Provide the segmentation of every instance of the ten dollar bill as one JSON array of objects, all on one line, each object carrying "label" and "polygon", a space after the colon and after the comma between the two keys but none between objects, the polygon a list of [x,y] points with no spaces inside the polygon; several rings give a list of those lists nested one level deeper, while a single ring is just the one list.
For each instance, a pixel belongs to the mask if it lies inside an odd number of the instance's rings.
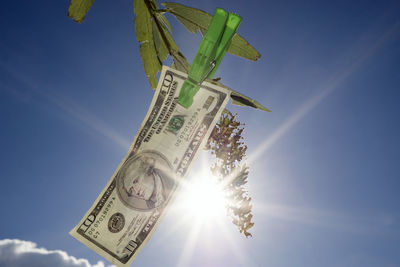
[{"label": "ten dollar bill", "polygon": [[127,154],[107,184],[90,209],[79,223],[70,233],[74,237],[111,262],[119,266],[129,266],[153,233],[160,222],[176,193],[181,181],[185,176],[205,144],[229,99],[229,91],[221,87],[204,82],[195,96],[193,104],[187,109],[177,103],[180,90],[187,75],[180,72],[164,66],[151,105],[143,122]]}]

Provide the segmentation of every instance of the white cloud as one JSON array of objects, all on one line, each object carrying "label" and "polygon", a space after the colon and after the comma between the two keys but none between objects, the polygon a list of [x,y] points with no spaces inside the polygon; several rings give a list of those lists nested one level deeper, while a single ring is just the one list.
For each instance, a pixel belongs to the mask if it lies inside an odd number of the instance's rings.
[{"label": "white cloud", "polygon": [[69,256],[66,252],[59,250],[48,250],[44,248],[38,248],[36,243],[14,239],[5,239],[0,241],[0,267],[55,267],[53,266],[62,267],[105,267],[104,263],[100,261],[96,264],[92,265],[85,259],[78,259],[72,256]]}]

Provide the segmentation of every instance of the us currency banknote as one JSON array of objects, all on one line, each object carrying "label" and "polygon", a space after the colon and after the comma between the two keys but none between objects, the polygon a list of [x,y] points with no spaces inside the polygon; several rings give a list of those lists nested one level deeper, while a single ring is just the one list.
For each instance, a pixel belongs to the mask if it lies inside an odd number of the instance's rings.
[{"label": "us currency banknote", "polygon": [[177,103],[179,93],[186,76],[180,72],[164,66],[151,105],[143,122],[128,152],[107,184],[90,209],[78,224],[71,230],[70,234],[96,252],[117,266],[129,266],[152,235],[178,191],[181,182],[190,169],[206,142],[229,99],[229,90],[205,82],[195,96],[193,104],[187,109]]}]

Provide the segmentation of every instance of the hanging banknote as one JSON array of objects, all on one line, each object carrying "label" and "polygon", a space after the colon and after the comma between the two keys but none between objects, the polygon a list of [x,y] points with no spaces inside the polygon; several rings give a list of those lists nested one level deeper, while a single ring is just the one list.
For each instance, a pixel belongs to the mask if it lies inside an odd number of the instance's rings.
[{"label": "hanging banknote", "polygon": [[221,87],[205,82],[195,96],[193,104],[187,109],[178,104],[178,96],[186,75],[183,73],[164,66],[151,105],[143,122],[126,156],[120,164],[108,183],[84,217],[70,233],[74,237],[117,266],[129,266],[154,232],[175,196],[180,184],[201,151],[229,99],[229,91]]}]

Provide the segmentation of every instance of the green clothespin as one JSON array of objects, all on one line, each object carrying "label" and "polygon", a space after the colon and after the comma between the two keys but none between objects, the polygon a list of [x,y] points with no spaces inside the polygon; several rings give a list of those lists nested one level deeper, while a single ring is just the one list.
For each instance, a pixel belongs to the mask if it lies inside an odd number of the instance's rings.
[{"label": "green clothespin", "polygon": [[231,13],[228,14],[224,9],[217,8],[215,12],[210,25],[199,47],[190,69],[188,77],[185,81],[180,92],[178,102],[181,105],[186,108],[190,107],[193,102],[193,98],[199,89],[201,84],[205,79],[213,77],[229,46],[230,42],[238,27],[242,19],[238,15]]}]

